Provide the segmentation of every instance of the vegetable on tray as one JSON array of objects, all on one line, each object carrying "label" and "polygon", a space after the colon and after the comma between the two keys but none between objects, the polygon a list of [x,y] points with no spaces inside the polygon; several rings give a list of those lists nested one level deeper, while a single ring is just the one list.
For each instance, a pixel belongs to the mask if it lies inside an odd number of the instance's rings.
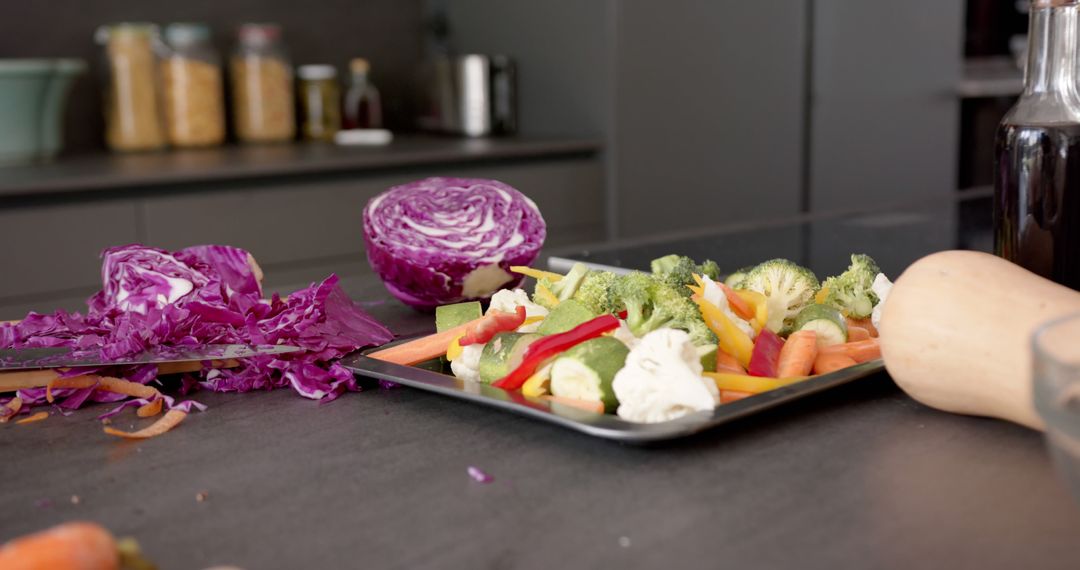
[{"label": "vegetable on tray", "polygon": [[[511,271],[537,279],[532,296],[520,289],[498,291],[483,320],[504,319],[508,324],[481,346],[461,341],[464,328],[448,330],[444,313],[464,311],[459,304],[436,309],[439,333],[372,354],[386,360],[404,350],[428,361],[445,354],[456,377],[522,393],[525,397],[544,398],[638,422],[665,421],[800,382],[814,374],[828,373],[881,357],[875,327],[867,318],[886,295],[865,296],[865,283],[888,284],[884,275],[865,275],[877,266],[868,256],[854,255],[852,266],[840,276],[825,280],[835,286],[834,294],[820,289],[814,273],[787,260],[772,260],[741,270],[739,277],[722,280],[715,262],[697,263],[686,256],[670,255],[653,261],[650,272],[610,273],[576,263],[566,276],[515,265]],[[530,314],[516,329],[506,315],[512,310]],[[862,303],[865,298],[874,300],[869,310]],[[468,315],[475,316],[478,309],[471,306]]]}]

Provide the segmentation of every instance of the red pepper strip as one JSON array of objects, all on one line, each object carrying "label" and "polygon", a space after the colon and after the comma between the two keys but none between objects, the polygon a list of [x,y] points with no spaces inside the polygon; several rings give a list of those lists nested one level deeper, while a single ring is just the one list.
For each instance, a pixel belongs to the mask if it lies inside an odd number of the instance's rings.
[{"label": "red pepper strip", "polygon": [[627,310],[623,310],[618,313],[619,318],[625,320],[628,316],[628,312]]},{"label": "red pepper strip", "polygon": [[521,364],[512,371],[505,377],[493,383],[493,386],[509,390],[518,390],[531,377],[544,361],[585,341],[599,337],[605,333],[617,329],[619,325],[619,319],[612,315],[601,315],[566,332],[547,336],[536,341],[529,345],[524,354]]},{"label": "red pepper strip", "polygon": [[513,331],[523,324],[526,318],[526,306],[518,306],[515,313],[507,313],[499,311],[492,311],[474,327],[470,328],[459,341],[459,345],[464,346],[475,344],[484,344],[491,340],[497,333]]}]

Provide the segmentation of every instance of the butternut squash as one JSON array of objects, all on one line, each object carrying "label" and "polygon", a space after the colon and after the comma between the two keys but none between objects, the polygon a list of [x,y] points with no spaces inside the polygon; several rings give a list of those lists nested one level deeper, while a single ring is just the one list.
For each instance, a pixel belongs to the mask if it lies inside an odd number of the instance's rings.
[{"label": "butternut squash", "polygon": [[884,305],[880,325],[880,340],[885,366],[896,383],[913,398],[929,406],[951,412],[1000,418],[1041,430],[1045,427],[1033,408],[1031,335],[1039,325],[1055,317],[1080,312],[1080,293],[1044,279],[1016,265],[989,254],[965,251],[945,251],[928,256],[911,265],[897,280]]}]

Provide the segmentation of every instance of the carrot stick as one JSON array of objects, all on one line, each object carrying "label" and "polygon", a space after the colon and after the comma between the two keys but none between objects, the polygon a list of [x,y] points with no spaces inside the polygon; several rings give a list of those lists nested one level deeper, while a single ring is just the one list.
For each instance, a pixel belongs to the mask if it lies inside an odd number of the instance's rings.
[{"label": "carrot stick", "polygon": [[20,411],[22,407],[22,399],[18,397],[15,397],[4,406],[5,411],[0,414],[0,423],[5,423],[12,417]]},{"label": "carrot stick", "polygon": [[139,407],[136,412],[138,417],[146,418],[154,416],[162,412],[163,398],[158,397],[149,403]]},{"label": "carrot stick", "polygon": [[848,342],[852,342],[866,340],[872,338],[870,333],[867,329],[860,326],[852,325],[848,325]]},{"label": "carrot stick", "polygon": [[96,524],[88,522],[69,522],[40,532],[14,539],[0,547],[0,568],[28,570],[34,569],[113,570],[119,568],[119,556],[114,538],[107,530]]},{"label": "carrot stick", "polygon": [[836,352],[827,352],[824,350],[820,350],[817,357],[814,362],[813,370],[815,374],[825,374],[858,364],[855,360],[845,354]]},{"label": "carrot stick", "polygon": [[128,439],[144,439],[154,437],[163,434],[183,421],[187,414],[181,410],[177,409],[167,411],[165,415],[149,426],[140,430],[133,432],[127,432],[107,426],[103,429],[106,434],[120,437]]},{"label": "carrot stick", "polygon": [[464,334],[489,316],[485,316],[450,329],[390,347],[368,354],[370,358],[408,366],[436,358],[445,354],[448,347],[454,339]]},{"label": "carrot stick", "polygon": [[735,357],[720,349],[717,350],[716,365],[717,372],[724,372],[736,374],[746,374],[745,370]]},{"label": "carrot stick", "polygon": [[733,289],[727,285],[721,282],[716,283],[722,289],[733,312],[745,320],[752,320],[755,315],[755,309],[741,296]]},{"label": "carrot stick", "polygon": [[600,414],[604,413],[604,404],[600,401],[589,401],[551,395],[544,395],[540,398],[550,401],[554,403],[561,404]]},{"label": "carrot stick", "polygon": [[818,352],[817,343],[817,334],[811,330],[800,330],[791,334],[781,349],[777,369],[777,377],[784,378],[810,375]]},{"label": "carrot stick", "polygon": [[881,358],[881,351],[879,339],[874,338],[864,340],[855,342],[850,342],[832,346],[821,349],[821,353],[836,354],[843,354],[858,363],[866,362]]},{"label": "carrot stick", "polygon": [[48,418],[49,413],[45,411],[41,411],[22,419],[16,421],[15,424],[23,424],[32,423],[44,420]]},{"label": "carrot stick", "polygon": [[850,317],[845,318],[849,327],[854,326],[866,329],[870,333],[871,337],[876,338],[879,336],[876,328],[873,324],[870,318],[854,319]]},{"label": "carrot stick", "polygon": [[725,404],[737,401],[754,395],[754,393],[730,390],[720,390],[720,398],[721,404]]}]

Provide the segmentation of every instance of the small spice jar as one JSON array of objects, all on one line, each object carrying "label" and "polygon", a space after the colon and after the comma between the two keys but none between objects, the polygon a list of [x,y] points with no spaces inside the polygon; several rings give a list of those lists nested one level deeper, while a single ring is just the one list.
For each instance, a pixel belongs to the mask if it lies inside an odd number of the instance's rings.
[{"label": "small spice jar", "polygon": [[294,94],[292,69],[281,40],[281,27],[275,24],[260,24],[248,23],[239,28],[237,46],[230,60],[230,74],[233,96],[233,116],[236,135],[241,142],[278,142],[291,140],[295,137]]},{"label": "small spice jar", "polygon": [[225,127],[223,82],[219,56],[211,44],[210,28],[203,24],[183,23],[172,23],[165,28],[165,36],[168,52],[162,63],[162,80],[167,133],[170,144],[177,147],[202,147],[220,145],[225,139]]},{"label": "small spice jar", "polygon": [[340,93],[337,81],[337,71],[333,65],[318,64],[320,65],[302,65],[298,69],[302,135],[305,140],[330,141],[341,128]]},{"label": "small spice jar", "polygon": [[97,42],[103,46],[107,73],[104,106],[106,129],[105,137],[107,145],[113,150],[126,151],[155,150],[165,146],[166,140],[158,81],[158,55],[161,50],[160,34],[156,25],[145,23],[119,23],[99,27],[95,35]]}]

